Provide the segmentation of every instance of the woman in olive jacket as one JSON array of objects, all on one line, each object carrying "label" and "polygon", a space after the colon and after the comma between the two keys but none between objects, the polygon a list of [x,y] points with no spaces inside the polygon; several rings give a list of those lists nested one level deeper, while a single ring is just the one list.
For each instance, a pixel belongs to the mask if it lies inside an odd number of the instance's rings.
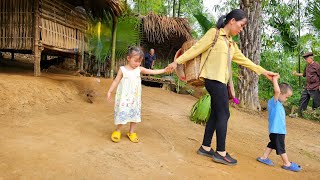
[{"label": "woman in olive jacket", "polygon": [[[230,75],[228,69],[228,56],[236,63],[250,69],[259,75],[262,74],[270,80],[277,74],[266,70],[260,66],[253,63],[250,59],[246,58],[231,37],[240,33],[247,23],[247,18],[243,10],[237,9],[233,10],[225,16],[220,17],[215,28],[211,28],[198,42],[172,63],[167,66],[172,70],[176,69],[177,64],[183,64],[189,60],[193,59],[199,55],[207,55],[208,57],[205,63],[201,61],[201,67],[203,67],[199,77],[205,81],[205,86],[211,97],[211,114],[205,128],[204,136],[202,145],[197,152],[197,153],[205,156],[212,157],[215,162],[231,165],[237,164],[237,160],[232,157],[225,151],[228,120],[230,116],[227,85]],[[211,147],[211,142],[215,130],[216,132],[216,153]],[[219,35],[215,45],[211,51],[209,51],[214,40],[217,29],[219,29]]]}]

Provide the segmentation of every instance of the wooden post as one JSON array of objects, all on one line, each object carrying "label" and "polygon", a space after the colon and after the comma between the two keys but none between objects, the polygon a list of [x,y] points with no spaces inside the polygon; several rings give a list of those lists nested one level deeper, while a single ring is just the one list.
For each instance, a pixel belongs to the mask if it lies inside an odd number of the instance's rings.
[{"label": "wooden post", "polygon": [[81,55],[80,70],[81,71],[83,71],[83,67],[85,55],[85,53],[84,55],[85,51],[84,47],[85,49],[84,45],[85,41],[84,43],[84,37],[82,40],[82,45],[81,43],[82,49],[81,47],[82,50]]},{"label": "wooden post", "polygon": [[77,65],[76,65],[78,70],[82,71],[81,70],[82,56],[80,53],[80,51],[76,56],[76,61]]},{"label": "wooden post", "polygon": [[39,0],[34,0],[34,50],[34,76],[39,76],[41,75],[41,71],[40,66],[41,50],[39,50],[39,43],[40,39],[39,32]]},{"label": "wooden post", "polygon": [[116,62],[115,59],[115,57],[116,53],[115,55],[116,39],[116,35],[118,20],[117,21],[117,16],[113,14],[113,21],[112,36],[112,48],[111,59],[111,63],[110,78],[114,79],[114,70]]}]

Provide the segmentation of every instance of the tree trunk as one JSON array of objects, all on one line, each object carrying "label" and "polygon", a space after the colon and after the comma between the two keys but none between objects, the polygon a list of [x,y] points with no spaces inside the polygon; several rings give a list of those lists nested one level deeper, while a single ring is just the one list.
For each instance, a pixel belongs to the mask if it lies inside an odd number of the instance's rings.
[{"label": "tree trunk", "polygon": [[113,22],[112,37],[112,47],[111,62],[110,74],[110,78],[113,78],[114,74],[115,64],[115,54],[116,42],[116,38],[117,24],[118,20],[117,22],[117,18],[114,14],[113,18]]},{"label": "tree trunk", "polygon": [[[250,59],[256,64],[260,64],[260,60],[261,40],[260,38],[261,34],[261,28],[260,30],[261,22],[261,7],[262,5],[261,0],[241,0],[240,4],[240,8],[244,10],[247,15],[248,19],[248,24],[240,35],[240,48],[245,56]],[[239,72],[240,76],[238,83],[238,96],[240,100],[242,107],[246,107],[253,110],[261,110],[258,94],[258,81],[259,77],[254,72],[243,67],[241,67]]]},{"label": "tree trunk", "polygon": [[173,0],[173,16],[171,17],[175,17],[176,11],[175,6],[176,8],[176,0]]},{"label": "tree trunk", "polygon": [[178,3],[179,3],[178,6],[178,17],[180,17],[181,5],[181,0],[179,0]]}]

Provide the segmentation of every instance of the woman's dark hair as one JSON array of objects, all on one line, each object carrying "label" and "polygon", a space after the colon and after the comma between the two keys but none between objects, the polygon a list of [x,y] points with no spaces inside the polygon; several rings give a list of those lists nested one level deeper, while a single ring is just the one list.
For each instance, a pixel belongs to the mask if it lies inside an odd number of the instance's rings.
[{"label": "woman's dark hair", "polygon": [[132,47],[128,47],[128,56],[133,57],[131,56],[139,55],[142,59],[144,57],[144,53],[143,52],[139,47],[131,46]]},{"label": "woman's dark hair", "polygon": [[224,27],[230,20],[234,18],[237,21],[239,21],[245,18],[247,18],[247,17],[244,11],[240,9],[235,9],[233,10],[226,15],[221,16],[218,21],[216,25],[216,26],[218,29],[223,28],[224,28]]}]

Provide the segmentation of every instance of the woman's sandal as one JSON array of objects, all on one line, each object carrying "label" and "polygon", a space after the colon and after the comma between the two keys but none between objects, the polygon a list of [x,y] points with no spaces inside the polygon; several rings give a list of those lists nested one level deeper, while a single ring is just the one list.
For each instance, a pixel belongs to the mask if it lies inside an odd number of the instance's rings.
[{"label": "woman's sandal", "polygon": [[115,142],[119,142],[121,137],[121,132],[117,131],[114,131],[111,136],[112,141]]},{"label": "woman's sandal", "polygon": [[130,140],[131,141],[135,143],[138,143],[139,141],[139,140],[136,133],[127,133],[127,135]]}]

